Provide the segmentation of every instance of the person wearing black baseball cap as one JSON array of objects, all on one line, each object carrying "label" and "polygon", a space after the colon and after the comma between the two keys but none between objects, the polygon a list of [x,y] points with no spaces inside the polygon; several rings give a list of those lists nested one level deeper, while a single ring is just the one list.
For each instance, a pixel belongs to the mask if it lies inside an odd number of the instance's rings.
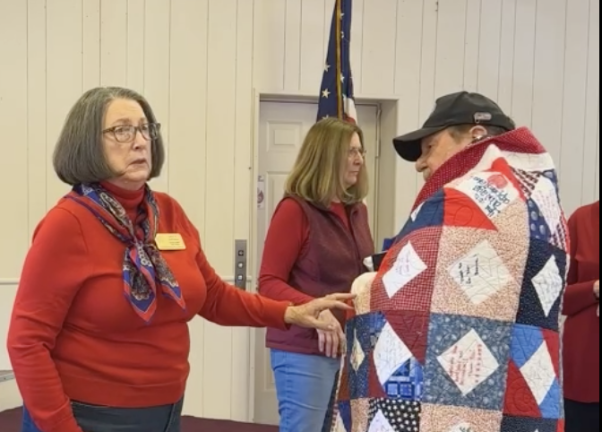
[{"label": "person wearing black baseball cap", "polygon": [[486,137],[499,135],[515,129],[515,122],[505,114],[495,102],[480,94],[463,91],[450,94],[437,99],[435,108],[424,124],[422,128],[398,137],[393,140],[395,150],[404,160],[416,163],[417,170],[423,173],[426,179],[448,159],[465,148],[472,143],[479,141]]},{"label": "person wearing black baseball cap", "polygon": [[346,321],[347,344],[337,392],[337,417],[330,432],[386,430],[419,430],[423,432],[462,431],[489,432],[564,431],[563,391],[560,358],[560,309],[566,282],[569,253],[567,227],[558,193],[558,179],[552,157],[526,127],[518,128],[496,103],[479,93],[459,92],[439,98],[432,114],[421,129],[395,139],[394,146],[401,157],[414,163],[427,179],[412,208],[410,216],[381,261],[378,271],[362,275],[353,282],[354,310]]}]

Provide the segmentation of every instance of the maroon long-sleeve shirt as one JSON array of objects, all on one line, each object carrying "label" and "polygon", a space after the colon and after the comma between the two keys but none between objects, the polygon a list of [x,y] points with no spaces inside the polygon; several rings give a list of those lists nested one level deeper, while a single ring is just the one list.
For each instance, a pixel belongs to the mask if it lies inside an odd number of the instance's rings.
[{"label": "maroon long-sleeve shirt", "polygon": [[568,223],[571,237],[571,262],[568,279],[568,286],[565,293],[563,311],[567,318],[565,325],[563,348],[564,376],[564,396],[570,400],[587,403],[600,402],[600,325],[597,310],[599,303],[594,294],[594,283],[599,280],[600,270],[600,207],[599,202],[581,207],[573,214]]},{"label": "maroon long-sleeve shirt", "polygon": [[[268,298],[302,304],[316,297],[320,297],[337,292],[349,292],[354,279],[364,271],[362,262],[364,258],[374,253],[374,247],[368,223],[368,215],[366,205],[359,203],[347,205],[332,203],[329,209],[309,203],[299,198],[287,197],[280,202],[275,211],[265,241],[259,280],[259,292]],[[288,330],[268,329],[266,336],[266,346],[275,349],[306,354],[320,355],[317,333],[313,330],[304,329],[293,326]],[[344,315],[335,311],[335,315],[343,325]]]}]

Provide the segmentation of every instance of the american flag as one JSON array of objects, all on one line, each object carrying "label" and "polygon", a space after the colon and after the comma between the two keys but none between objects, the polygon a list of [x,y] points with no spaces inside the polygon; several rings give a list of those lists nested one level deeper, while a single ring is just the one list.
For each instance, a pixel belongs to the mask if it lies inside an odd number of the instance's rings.
[{"label": "american flag", "polygon": [[350,44],[352,9],[352,0],[335,0],[335,4],[332,21],[326,61],[321,85],[317,119],[320,120],[327,117],[336,117],[356,123],[358,119],[354,101],[353,85],[350,60]]}]

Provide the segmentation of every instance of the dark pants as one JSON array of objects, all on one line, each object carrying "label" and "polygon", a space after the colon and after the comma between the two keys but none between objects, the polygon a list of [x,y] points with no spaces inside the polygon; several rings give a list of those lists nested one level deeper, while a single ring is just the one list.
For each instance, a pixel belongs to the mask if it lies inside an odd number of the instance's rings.
[{"label": "dark pants", "polygon": [[[181,399],[178,403],[148,408],[119,408],[95,406],[77,402],[72,402],[73,413],[78,424],[85,432],[180,432],[180,420],[183,402]],[[21,432],[44,432],[36,427],[26,409],[24,407],[23,423]]]},{"label": "dark pants", "polygon": [[600,429],[600,403],[582,403],[569,400],[565,400],[565,417],[566,419],[565,432],[598,432]]}]

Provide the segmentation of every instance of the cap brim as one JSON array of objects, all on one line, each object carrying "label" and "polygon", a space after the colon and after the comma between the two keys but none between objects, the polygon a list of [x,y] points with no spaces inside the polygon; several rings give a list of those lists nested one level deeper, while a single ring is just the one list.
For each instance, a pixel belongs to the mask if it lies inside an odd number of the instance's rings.
[{"label": "cap brim", "polygon": [[399,156],[405,160],[411,162],[416,162],[420,157],[422,153],[421,145],[421,141],[425,138],[440,132],[446,128],[446,126],[439,127],[423,128],[413,132],[394,138],[393,141],[394,147]]}]

